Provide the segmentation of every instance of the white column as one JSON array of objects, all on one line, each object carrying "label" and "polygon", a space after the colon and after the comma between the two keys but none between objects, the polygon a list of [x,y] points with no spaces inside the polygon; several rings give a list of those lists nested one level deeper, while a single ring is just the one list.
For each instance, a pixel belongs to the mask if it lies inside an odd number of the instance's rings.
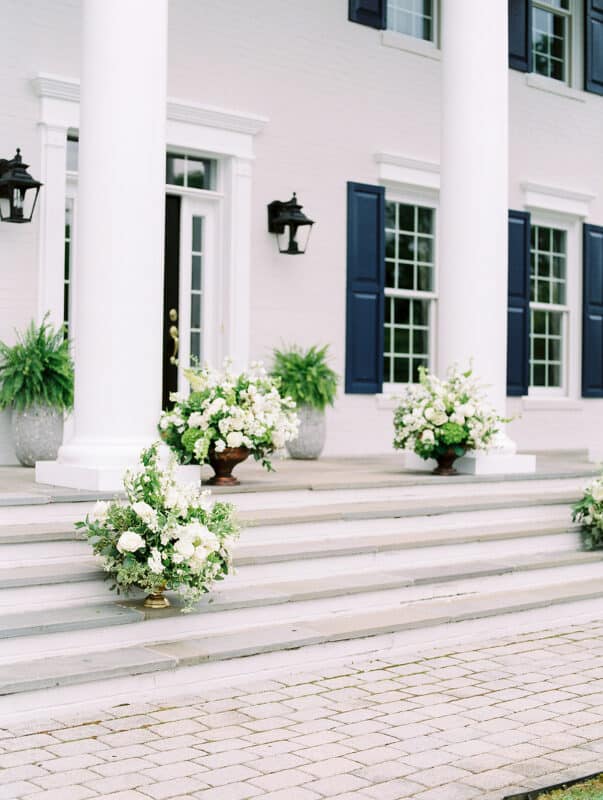
[{"label": "white column", "polygon": [[60,450],[58,461],[38,464],[36,476],[40,482],[91,489],[119,489],[123,467],[136,462],[139,450],[155,438],[161,400],[162,348],[162,315],[167,47],[167,0],[121,0],[117,3],[100,0],[83,0],[80,147],[77,230],[76,337],[75,434],[71,442]]},{"label": "white column", "polygon": [[[438,366],[441,375],[454,363],[466,369],[472,360],[475,374],[489,386],[490,400],[499,413],[504,415],[506,405],[508,196],[508,0],[455,0],[442,3],[442,91],[439,306],[438,311]],[[511,462],[498,456],[500,470],[491,458],[488,471],[527,471],[534,468],[534,459],[527,457]],[[514,446],[506,437],[501,437],[499,451],[514,452]],[[460,468],[475,471],[475,464],[465,459]]]}]

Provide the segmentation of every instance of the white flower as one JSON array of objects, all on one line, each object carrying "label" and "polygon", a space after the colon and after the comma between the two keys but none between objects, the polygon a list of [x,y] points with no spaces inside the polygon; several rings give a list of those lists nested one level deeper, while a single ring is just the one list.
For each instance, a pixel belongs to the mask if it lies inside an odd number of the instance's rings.
[{"label": "white flower", "polygon": [[204,415],[199,412],[192,412],[189,417],[188,424],[190,428],[200,428],[204,426],[205,422]]},{"label": "white flower", "polygon": [[226,443],[222,439],[218,439],[215,443],[215,451],[218,452],[223,452],[226,447]]},{"label": "white flower", "polygon": [[237,448],[241,446],[242,442],[242,435],[240,431],[231,431],[226,438],[226,443],[228,447]]},{"label": "white flower", "polygon": [[142,536],[133,531],[126,531],[121,534],[117,543],[117,548],[121,553],[128,552],[135,552],[135,551],[145,547],[145,541]]},{"label": "white flower", "polygon": [[149,505],[145,502],[142,501],[132,504],[132,509],[143,522],[153,531],[157,531],[159,527],[158,522],[157,512]]},{"label": "white flower", "polygon": [[151,551],[151,555],[148,559],[147,563],[151,572],[155,574],[161,574],[164,570],[164,566],[162,562],[161,556],[157,548],[153,548]]},{"label": "white flower", "polygon": [[429,429],[425,429],[421,435],[421,440],[425,443],[432,443],[435,441],[435,437],[433,431]]},{"label": "white flower", "polygon": [[476,414],[476,410],[474,406],[470,403],[466,403],[466,404],[459,406],[458,411],[466,417],[472,417]]},{"label": "white flower", "polygon": [[463,414],[457,411],[450,416],[450,421],[457,424],[461,426],[465,424],[465,418]]},{"label": "white flower", "polygon": [[188,538],[179,538],[174,545],[174,549],[175,553],[187,559],[193,555],[195,548],[193,542]]},{"label": "white flower", "polygon": [[434,411],[433,415],[431,416],[431,420],[435,426],[440,426],[444,424],[449,420],[446,413],[442,411]]},{"label": "white flower", "polygon": [[109,502],[97,501],[89,517],[91,521],[103,524],[106,520],[110,506]]},{"label": "white flower", "polygon": [[592,485],[591,490],[591,494],[595,502],[599,503],[603,502],[603,483],[597,482]]}]

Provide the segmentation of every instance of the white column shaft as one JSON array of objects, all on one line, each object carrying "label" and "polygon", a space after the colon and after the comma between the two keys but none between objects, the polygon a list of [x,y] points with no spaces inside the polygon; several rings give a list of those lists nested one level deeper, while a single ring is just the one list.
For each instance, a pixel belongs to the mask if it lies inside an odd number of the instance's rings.
[{"label": "white column shaft", "polygon": [[455,362],[465,369],[472,358],[475,372],[490,388],[491,400],[499,412],[504,412],[506,399],[508,132],[508,87],[507,0],[480,2],[473,0],[446,0],[442,5],[442,111],[440,245],[438,366],[441,374]]},{"label": "white column shaft", "polygon": [[72,441],[60,450],[59,463],[95,468],[114,467],[135,462],[140,448],[155,438],[161,400],[162,348],[162,320],[167,40],[167,0],[121,0],[117,3],[100,0],[83,0],[80,146],[77,232],[76,333],[75,435]]}]

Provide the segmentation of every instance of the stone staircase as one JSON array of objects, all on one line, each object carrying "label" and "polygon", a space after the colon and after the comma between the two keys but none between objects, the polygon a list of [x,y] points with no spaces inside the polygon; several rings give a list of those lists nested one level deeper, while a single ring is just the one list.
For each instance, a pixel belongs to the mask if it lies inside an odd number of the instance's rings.
[{"label": "stone staircase", "polygon": [[229,493],[246,527],[235,552],[237,574],[218,585],[193,614],[181,614],[176,606],[161,612],[144,610],[139,598],[120,599],[111,593],[87,545],[74,531],[73,522],[83,517],[92,504],[87,502],[13,506],[0,508],[0,694],[7,700],[26,695],[33,701],[44,692],[86,683],[97,692],[110,691],[110,679],[170,673],[199,665],[330,642],[447,626],[470,620],[511,615],[509,625],[534,609],[552,607],[569,618],[587,600],[603,597],[603,554],[582,552],[578,532],[570,523],[569,504],[577,499],[587,479],[581,476],[499,481],[423,479],[412,485],[261,491]]}]

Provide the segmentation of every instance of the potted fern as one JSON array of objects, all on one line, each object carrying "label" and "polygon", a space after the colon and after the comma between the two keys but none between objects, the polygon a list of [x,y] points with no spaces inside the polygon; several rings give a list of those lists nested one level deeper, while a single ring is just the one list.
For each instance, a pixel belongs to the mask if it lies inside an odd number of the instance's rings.
[{"label": "potted fern", "polygon": [[49,324],[47,314],[40,325],[31,322],[24,334],[17,333],[17,341],[12,347],[0,341],[0,409],[12,408],[13,436],[17,458],[23,466],[34,466],[37,460],[55,460],[63,437],[63,415],[73,407],[74,370],[68,342],[62,329],[56,330]]},{"label": "potted fern", "polygon": [[300,426],[297,438],[286,442],[286,447],[291,457],[297,459],[317,459],[324,448],[326,436],[326,425],[325,412],[326,406],[334,404],[339,377],[329,366],[327,362],[328,345],[321,348],[312,345],[306,352],[296,345],[285,350],[274,349],[274,362],[272,376],[278,380],[281,393],[292,398],[296,403]]}]

